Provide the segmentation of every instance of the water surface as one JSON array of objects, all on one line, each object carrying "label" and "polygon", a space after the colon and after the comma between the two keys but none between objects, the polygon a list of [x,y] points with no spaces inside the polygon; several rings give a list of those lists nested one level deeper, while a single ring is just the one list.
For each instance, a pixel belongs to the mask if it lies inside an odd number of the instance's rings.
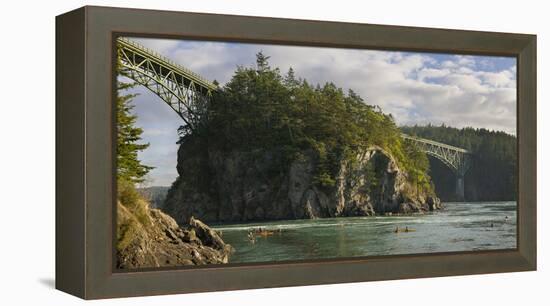
[{"label": "water surface", "polygon": [[[440,211],[420,215],[333,218],[310,220],[295,220],[213,226],[216,230],[222,231],[224,241],[232,245],[236,250],[230,259],[230,263],[279,261],[364,256],[465,251],[479,250],[512,249],[516,248],[516,202],[501,202],[457,203],[445,203],[445,208]],[[248,231],[260,227],[281,232],[265,237],[257,237],[254,244],[247,237]],[[403,229],[407,228],[411,231],[395,233],[396,227]]]}]

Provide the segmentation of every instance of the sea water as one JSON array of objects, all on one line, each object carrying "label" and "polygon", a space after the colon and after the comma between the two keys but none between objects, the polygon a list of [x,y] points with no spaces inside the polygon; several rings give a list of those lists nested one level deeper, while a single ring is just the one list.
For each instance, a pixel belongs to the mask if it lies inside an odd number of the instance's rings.
[{"label": "sea water", "polygon": [[[456,202],[444,204],[444,209],[436,212],[403,216],[348,217],[305,220],[293,220],[212,226],[217,230],[222,232],[223,240],[233,246],[235,251],[230,258],[230,263],[285,261],[367,256],[410,254],[505,249],[516,249],[516,202]],[[252,239],[248,236],[249,232],[260,228],[275,232],[268,236],[257,235]]]}]

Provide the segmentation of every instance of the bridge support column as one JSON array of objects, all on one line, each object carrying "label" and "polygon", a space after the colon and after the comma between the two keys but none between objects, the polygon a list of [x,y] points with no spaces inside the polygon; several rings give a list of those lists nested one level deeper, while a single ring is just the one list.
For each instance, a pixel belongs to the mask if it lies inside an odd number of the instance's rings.
[{"label": "bridge support column", "polygon": [[456,180],[456,196],[458,201],[464,201],[464,175],[458,174],[457,173]]}]

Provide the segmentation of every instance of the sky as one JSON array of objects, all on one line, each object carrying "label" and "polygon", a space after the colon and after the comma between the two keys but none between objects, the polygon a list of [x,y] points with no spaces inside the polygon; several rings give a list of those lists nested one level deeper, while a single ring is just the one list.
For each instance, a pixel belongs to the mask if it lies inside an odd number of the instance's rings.
[{"label": "sky", "polygon": [[[304,78],[311,84],[332,82],[345,90],[352,89],[362,97],[367,104],[378,105],[386,113],[391,113],[398,125],[439,125],[443,124],[459,128],[468,126],[502,131],[516,135],[516,59],[512,57],[480,56],[388,51],[233,43],[141,38],[130,38],[134,41],[211,80],[216,80],[222,85],[229,81],[238,65],[248,67],[255,64],[255,54],[261,51],[269,57],[270,66],[279,68],[283,74],[292,66],[297,77]],[[137,125],[144,129],[143,140],[151,145],[138,155],[143,163],[155,167],[148,175],[146,185],[157,186],[170,186],[177,176],[177,128],[183,124],[182,119],[157,96],[139,85],[130,91],[139,94],[133,101],[135,105],[134,112],[138,115]]]}]

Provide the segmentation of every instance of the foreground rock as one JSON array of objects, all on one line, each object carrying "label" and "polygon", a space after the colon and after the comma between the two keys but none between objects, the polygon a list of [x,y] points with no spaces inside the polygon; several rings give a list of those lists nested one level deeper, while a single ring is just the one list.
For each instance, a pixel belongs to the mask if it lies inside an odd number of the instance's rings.
[{"label": "foreground rock", "polygon": [[282,153],[276,151],[238,152],[225,153],[217,152],[196,152],[192,143],[185,143],[180,146],[178,154],[178,171],[180,175],[169,191],[163,209],[181,223],[185,223],[191,216],[195,216],[206,222],[213,222],[317,218],[347,216],[369,216],[377,214],[407,214],[433,210],[441,208],[441,203],[435,195],[419,190],[409,180],[406,172],[400,170],[393,157],[378,147],[373,147],[358,156],[355,162],[341,162],[334,188],[319,188],[314,181],[316,162],[312,152],[303,152],[303,157],[285,166]]},{"label": "foreground rock", "polygon": [[[192,218],[189,226],[184,229],[177,224],[174,219],[157,209],[150,209],[146,207],[138,213],[118,203],[117,223],[118,227],[117,256],[117,267],[121,269],[127,269],[157,267],[227,263],[232,249],[230,245],[224,243],[216,232],[198,220]],[[143,201],[140,205],[146,205]]]}]

